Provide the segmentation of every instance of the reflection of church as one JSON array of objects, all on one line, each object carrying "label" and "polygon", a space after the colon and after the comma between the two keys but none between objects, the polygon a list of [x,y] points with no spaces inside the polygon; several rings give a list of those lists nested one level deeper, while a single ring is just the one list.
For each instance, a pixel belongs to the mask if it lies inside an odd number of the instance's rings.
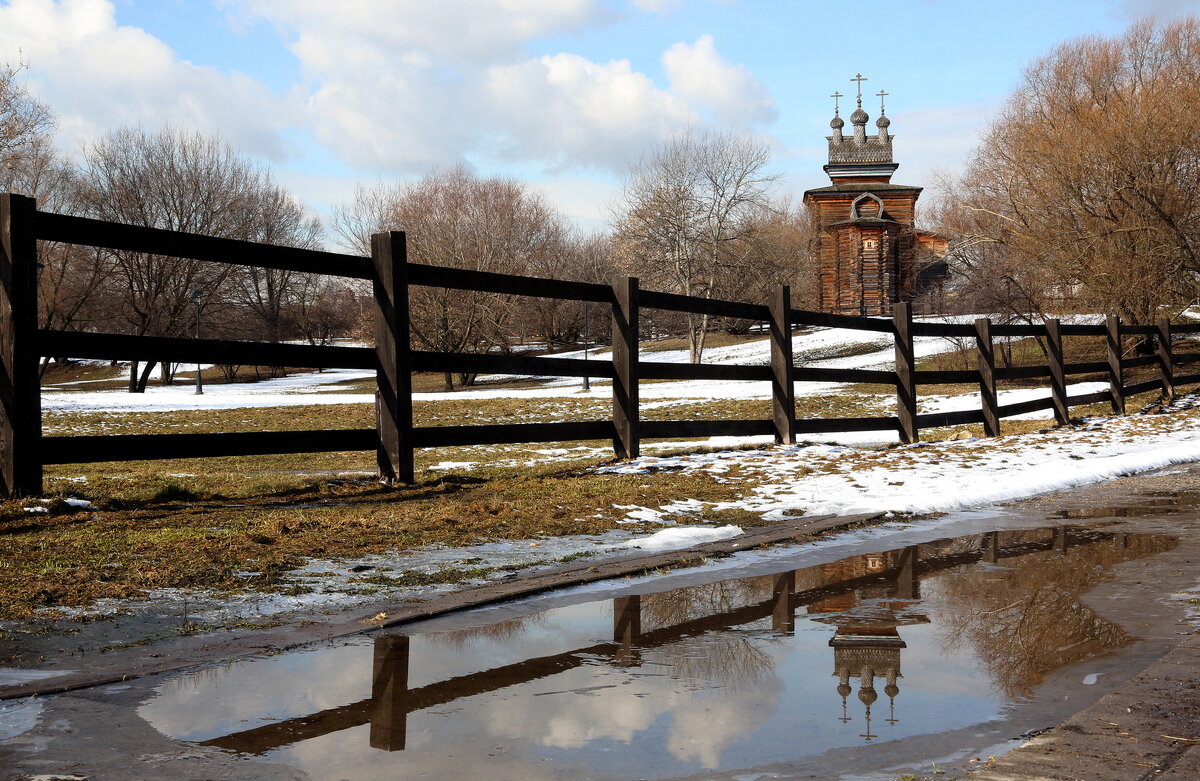
[{"label": "reflection of church", "polygon": [[834,650],[834,674],[838,679],[837,690],[842,699],[843,710],[841,722],[850,723],[848,699],[853,692],[852,679],[858,678],[858,699],[864,705],[865,732],[859,735],[869,742],[876,736],[871,731],[871,710],[878,698],[876,679],[883,681],[883,690],[889,701],[889,724],[895,724],[895,699],[900,692],[898,681],[901,677],[901,650],[907,646],[899,633],[899,627],[929,622],[929,618],[915,608],[919,604],[914,547],[890,552],[848,558],[821,568],[830,582],[839,582],[891,572],[899,573],[899,578],[880,581],[812,603],[807,608],[808,613],[819,615],[815,620],[836,626],[835,634],[828,642]]}]

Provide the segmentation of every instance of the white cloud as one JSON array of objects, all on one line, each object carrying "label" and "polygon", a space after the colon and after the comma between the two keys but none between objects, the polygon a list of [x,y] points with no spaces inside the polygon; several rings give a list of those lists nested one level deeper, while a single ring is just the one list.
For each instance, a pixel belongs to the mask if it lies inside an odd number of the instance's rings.
[{"label": "white cloud", "polygon": [[267,17],[283,29],[310,82],[308,97],[309,120],[319,141],[356,166],[373,171],[410,174],[466,160],[533,163],[551,172],[580,167],[619,170],[648,144],[708,118],[749,127],[775,118],[769,94],[747,69],[724,61],[710,36],[671,47],[664,56],[670,84],[664,89],[624,58],[598,63],[568,51],[532,58],[525,47],[543,36],[572,32],[603,22],[609,12],[593,0],[452,0],[436,3],[374,1],[346,8],[314,0],[243,0],[235,9],[244,14]]},{"label": "white cloud", "polygon": [[493,67],[487,72],[484,91],[490,112],[498,121],[501,132],[494,141],[500,153],[510,157],[541,158],[551,166],[590,165],[620,168],[646,144],[667,136],[697,119],[695,112],[684,98],[658,88],[645,74],[634,71],[626,59],[599,64],[574,54],[556,54],[518,64]]},{"label": "white cloud", "polygon": [[702,35],[694,44],[676,43],[665,51],[661,58],[673,93],[699,106],[711,109],[717,119],[726,124],[749,126],[774,121],[777,115],[772,98],[764,86],[742,65],[732,65],[717,52],[712,35]]},{"label": "white cloud", "polygon": [[625,58],[598,62],[568,51],[536,56],[529,49],[548,36],[566,35],[605,23],[615,12],[599,0],[372,0],[338,5],[322,0],[218,0],[237,28],[265,20],[276,27],[286,48],[298,61],[302,78],[281,97],[253,77],[187,61],[148,31],[118,23],[113,0],[14,0],[0,7],[0,57],[27,59],[31,86],[56,111],[66,143],[75,144],[119,126],[140,125],[153,129],[168,123],[184,129],[220,134],[244,152],[280,161],[311,139],[294,136],[297,127],[339,160],[371,175],[420,174],[433,167],[468,161],[481,166],[537,166],[546,171],[621,171],[652,143],[708,121],[754,130],[776,118],[771,96],[749,70],[723,59],[712,36],[675,44],[661,55],[667,83],[658,83]]},{"label": "white cloud", "polygon": [[1200,14],[1200,0],[1117,0],[1114,11],[1118,17],[1131,20],[1149,16],[1161,21],[1165,21],[1193,14]]},{"label": "white cloud", "polygon": [[894,115],[891,130],[895,132],[894,154],[901,167],[893,177],[894,182],[922,185],[927,187],[934,186],[937,172],[958,173],[967,161],[1001,104],[999,98],[950,107],[926,107],[900,112]]},{"label": "white cloud", "polygon": [[[336,69],[344,56],[352,58],[363,49],[385,48],[402,53],[417,51],[429,56],[468,60],[490,60],[518,55],[528,41],[551,34],[577,31],[603,18],[607,13],[597,0],[373,0],[358,0],[352,3],[331,3],[326,0],[222,0],[223,5],[235,12],[265,18],[299,34],[298,49],[306,49],[313,43],[326,54],[318,61],[299,54],[305,63],[325,71]],[[330,48],[321,43],[330,41],[347,45]]]},{"label": "white cloud", "polygon": [[30,81],[40,98],[56,112],[64,139],[68,144],[90,139],[107,130],[124,125],[156,127],[166,123],[221,135],[244,151],[279,159],[285,152],[278,132],[294,119],[295,112],[260,83],[244,75],[223,73],[216,69],[183,61],[164,43],[141,29],[116,24],[113,4],[107,0],[14,0],[0,8],[0,56],[14,61],[18,55],[30,65]]},{"label": "white cloud", "polygon": [[632,4],[636,7],[644,11],[661,14],[670,11],[676,10],[682,7],[682,0],[632,0]]}]

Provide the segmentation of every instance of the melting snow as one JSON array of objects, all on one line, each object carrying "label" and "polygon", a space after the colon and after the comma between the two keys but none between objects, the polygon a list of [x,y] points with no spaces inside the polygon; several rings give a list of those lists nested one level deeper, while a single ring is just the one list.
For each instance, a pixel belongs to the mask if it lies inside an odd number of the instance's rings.
[{"label": "melting snow", "polygon": [[624,543],[622,547],[637,548],[648,550],[668,550],[688,547],[692,545],[735,537],[743,533],[743,529],[735,525],[728,525],[720,527],[681,527],[664,529],[647,537],[634,539]]}]

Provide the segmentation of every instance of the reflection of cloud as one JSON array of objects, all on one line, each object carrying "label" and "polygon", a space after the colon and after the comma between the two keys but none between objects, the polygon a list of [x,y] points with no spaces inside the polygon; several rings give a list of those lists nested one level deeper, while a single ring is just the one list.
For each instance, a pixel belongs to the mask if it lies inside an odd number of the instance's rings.
[{"label": "reflection of cloud", "polygon": [[[405,751],[387,752],[367,748],[369,727],[365,726],[298,743],[273,755],[272,759],[294,764],[315,781],[340,781],[344,779],[383,779],[423,777],[437,779],[457,779],[476,778],[491,781],[549,781],[563,778],[561,769],[532,757],[498,746],[495,739],[482,734],[456,735],[453,741],[441,744],[431,750],[418,750],[417,740],[411,739]],[[427,737],[421,732],[411,738]]]},{"label": "reflection of cloud", "polygon": [[677,703],[674,693],[659,692],[643,697],[631,697],[622,687],[593,693],[589,696],[567,694],[554,696],[565,706],[547,719],[539,741],[542,745],[565,749],[579,748],[595,740],[606,739],[629,744],[636,734],[649,728],[658,716],[673,709]]},{"label": "reflection of cloud", "polygon": [[326,649],[290,654],[286,657],[251,660],[225,667],[210,668],[170,679],[159,687],[156,695],[138,708],[138,714],[158,730],[172,737],[189,740],[204,740],[248,728],[275,718],[305,715],[370,696],[372,646],[368,645],[349,645],[334,650]]},{"label": "reflection of cloud", "polygon": [[698,693],[688,707],[676,709],[673,725],[667,739],[667,750],[678,760],[697,762],[707,769],[718,768],[722,754],[727,747],[758,729],[778,708],[780,686],[774,677],[765,677],[753,684],[743,686],[735,698],[727,691],[720,690]]}]

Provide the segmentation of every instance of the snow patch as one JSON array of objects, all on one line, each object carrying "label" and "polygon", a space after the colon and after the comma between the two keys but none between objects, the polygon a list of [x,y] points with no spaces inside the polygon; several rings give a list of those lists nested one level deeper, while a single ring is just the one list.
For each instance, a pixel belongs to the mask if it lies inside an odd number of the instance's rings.
[{"label": "snow patch", "polygon": [[743,529],[735,525],[728,525],[720,527],[682,527],[661,530],[647,537],[634,539],[625,543],[620,547],[637,548],[648,550],[669,550],[688,547],[697,544],[731,538],[743,534]]}]

